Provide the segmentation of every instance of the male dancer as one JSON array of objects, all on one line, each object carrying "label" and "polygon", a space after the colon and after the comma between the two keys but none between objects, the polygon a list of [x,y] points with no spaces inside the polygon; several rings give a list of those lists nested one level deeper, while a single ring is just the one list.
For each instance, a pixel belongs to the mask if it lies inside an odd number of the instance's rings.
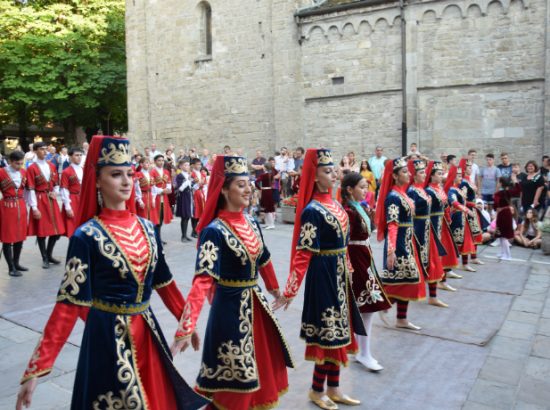
[{"label": "male dancer", "polygon": [[65,227],[65,236],[70,237],[78,226],[76,226],[76,218],[80,203],[81,183],[83,175],[83,169],[81,165],[83,152],[80,148],[71,148],[69,151],[70,166],[63,171],[61,177],[61,196],[63,204],[63,209],[62,214]]}]

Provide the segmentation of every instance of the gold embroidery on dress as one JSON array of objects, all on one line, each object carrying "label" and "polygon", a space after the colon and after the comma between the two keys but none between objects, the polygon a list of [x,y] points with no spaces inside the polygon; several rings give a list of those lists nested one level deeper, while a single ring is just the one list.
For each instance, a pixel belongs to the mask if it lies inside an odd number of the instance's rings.
[{"label": "gold embroidery on dress", "polygon": [[130,270],[125,259],[115,244],[97,227],[92,222],[88,222],[80,229],[85,233],[94,239],[98,243],[100,252],[103,256],[111,260],[113,268],[118,269],[121,278],[126,279]]},{"label": "gold embroidery on dress", "polygon": [[405,250],[404,255],[396,255],[396,262],[392,271],[385,269],[380,272],[380,277],[389,281],[395,281],[409,279],[419,279],[419,271],[414,256],[413,250],[411,246],[413,238],[413,228],[409,226],[405,228],[405,236],[404,240],[405,246]]},{"label": "gold embroidery on dress", "polygon": [[217,277],[218,273],[213,272],[214,266],[219,257],[218,253],[219,249],[211,240],[206,241],[200,246],[199,255],[198,254],[199,259],[198,266],[199,268],[198,273],[206,272]]},{"label": "gold embroidery on dress", "polygon": [[344,254],[337,257],[337,274],[336,278],[337,284],[337,298],[340,306],[332,306],[327,308],[321,315],[321,319],[323,326],[319,328],[312,324],[302,323],[302,330],[308,338],[317,337],[322,341],[333,342],[339,340],[348,340],[350,336],[348,313],[348,305],[346,299],[346,272],[347,272]]},{"label": "gold embroidery on dress", "polygon": [[324,219],[326,223],[330,225],[334,229],[336,233],[338,238],[342,238],[342,229],[336,217],[317,201],[313,201],[311,204],[312,208],[320,212]]},{"label": "gold embroidery on dress", "polygon": [[387,212],[388,210],[388,218],[387,223],[394,222],[399,222],[399,207],[395,204],[390,204],[388,207]]},{"label": "gold embroidery on dress", "polygon": [[27,368],[25,372],[25,374],[27,374],[35,372],[38,368],[38,363],[37,363],[40,359],[40,347],[43,340],[43,334],[42,334],[39,339],[31,357],[30,361]]},{"label": "gold embroidery on dress", "polygon": [[223,235],[228,246],[234,253],[236,257],[241,259],[241,263],[244,267],[248,259],[246,248],[242,245],[238,239],[226,226],[221,220],[219,226],[220,230]]},{"label": "gold embroidery on dress", "polygon": [[362,290],[357,298],[357,304],[359,308],[365,305],[369,305],[384,301],[382,294],[382,290],[375,279],[370,267],[367,270],[369,278],[365,284],[365,289]]},{"label": "gold embroidery on dress", "polygon": [[131,163],[128,144],[120,143],[117,145],[113,143],[109,143],[106,148],[102,148],[101,152],[101,156],[98,161],[98,165],[118,165],[127,164]]},{"label": "gold embroidery on dress", "polygon": [[230,340],[221,344],[218,348],[217,358],[222,364],[218,364],[216,369],[208,368],[204,362],[201,365],[200,373],[199,377],[202,377],[219,381],[237,381],[245,383],[255,382],[258,378],[257,366],[254,355],[253,334],[252,317],[253,319],[252,289],[247,289],[242,292],[241,296],[239,314],[239,330],[242,336],[239,341],[238,347]]},{"label": "gold embroidery on dress", "polygon": [[313,223],[307,222],[301,226],[300,236],[300,240],[299,238],[300,245],[298,246],[312,247],[313,245],[313,241],[317,236],[317,227],[312,224]]},{"label": "gold embroidery on dress", "polygon": [[191,315],[192,311],[192,306],[191,301],[187,300],[184,307],[181,318],[179,320],[177,332],[182,332],[186,336],[191,335],[193,331],[193,323]]},{"label": "gold embroidery on dress", "polygon": [[93,410],[99,410],[105,409],[114,410],[122,409],[129,410],[140,410],[144,408],[144,401],[140,394],[136,373],[131,360],[132,356],[132,350],[128,347],[129,333],[129,318],[122,315],[117,315],[115,319],[115,328],[114,326],[116,349],[117,359],[116,363],[118,367],[117,378],[120,383],[126,385],[125,390],[121,389],[118,396],[112,391],[99,395],[93,403]]},{"label": "gold embroidery on dress", "polygon": [[62,283],[59,290],[60,296],[68,294],[74,296],[76,296],[80,291],[80,285],[84,283],[87,278],[85,273],[88,268],[87,264],[82,263],[82,260],[76,257],[72,257],[66,264],[65,274],[63,278]]}]

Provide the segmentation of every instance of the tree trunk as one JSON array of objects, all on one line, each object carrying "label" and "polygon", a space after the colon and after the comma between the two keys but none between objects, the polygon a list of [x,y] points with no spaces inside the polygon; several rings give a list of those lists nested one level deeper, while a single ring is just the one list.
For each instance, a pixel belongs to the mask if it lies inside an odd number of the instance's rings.
[{"label": "tree trunk", "polygon": [[20,104],[17,109],[18,127],[18,135],[19,143],[24,151],[28,150],[28,143],[29,145],[28,136],[28,132],[27,125],[28,127],[27,118],[27,105],[23,104]]},{"label": "tree trunk", "polygon": [[65,135],[65,145],[67,146],[74,145],[76,141],[76,122],[75,118],[71,116],[64,121]]}]

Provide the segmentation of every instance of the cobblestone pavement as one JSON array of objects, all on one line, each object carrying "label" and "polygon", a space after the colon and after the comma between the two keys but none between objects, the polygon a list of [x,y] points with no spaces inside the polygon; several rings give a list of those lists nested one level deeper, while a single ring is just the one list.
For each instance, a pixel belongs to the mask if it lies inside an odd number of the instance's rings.
[{"label": "cobblestone pavement", "polygon": [[[539,252],[512,247],[513,262],[501,263],[495,257],[498,248],[482,247],[479,255],[487,263],[474,273],[464,273],[464,279],[449,281],[459,289],[457,293],[440,292],[440,297],[450,305],[449,309],[434,308],[424,303],[411,303],[409,318],[424,329],[418,334],[384,327],[377,316],[373,332],[373,352],[386,369],[378,374],[368,372],[352,360],[349,367],[342,371],[342,391],[362,400],[361,408],[372,409],[548,409],[550,405],[550,259]],[[31,237],[25,244],[22,262],[32,270],[20,278],[8,278],[5,262],[0,263],[0,409],[13,409],[20,378],[51,310],[63,272],[61,267],[45,270],[40,269],[37,244]],[[33,400],[32,409],[65,409],[69,406],[83,324],[78,323],[56,362],[53,374],[41,379]],[[290,390],[280,401],[280,409],[310,409],[315,408],[307,399],[313,365],[303,360],[304,344],[298,337],[302,300],[300,295],[287,312],[276,312],[297,363],[297,369],[289,370]],[[179,223],[175,222],[163,229],[163,235],[168,242],[166,249],[168,263],[183,293],[187,294],[192,277],[196,251],[193,245],[179,243]],[[276,272],[282,287],[286,281],[292,225],[278,225],[276,230],[263,233],[272,253]],[[200,353],[188,351],[175,358],[175,364],[190,384],[194,382],[200,364]],[[155,294],[153,306],[167,339],[174,333],[177,323]],[[199,331],[204,331],[208,310],[206,303],[198,324]],[[67,240],[63,237],[54,253],[60,257],[66,250]],[[374,243],[376,265],[381,266],[381,244]],[[393,321],[394,310],[390,314]]]}]

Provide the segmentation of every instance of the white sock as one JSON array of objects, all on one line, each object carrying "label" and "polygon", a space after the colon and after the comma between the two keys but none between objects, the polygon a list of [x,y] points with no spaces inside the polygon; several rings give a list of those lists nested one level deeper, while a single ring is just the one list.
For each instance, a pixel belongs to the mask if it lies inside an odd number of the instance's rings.
[{"label": "white sock", "polygon": [[271,213],[270,216],[271,214],[270,218],[271,224],[270,226],[275,227],[275,225],[276,213]]},{"label": "white sock", "polygon": [[362,316],[364,326],[366,330],[368,336],[357,335],[360,351],[359,356],[364,357],[367,361],[376,360],[372,356],[370,349],[370,345],[372,334],[373,313],[361,313],[361,318]]}]

